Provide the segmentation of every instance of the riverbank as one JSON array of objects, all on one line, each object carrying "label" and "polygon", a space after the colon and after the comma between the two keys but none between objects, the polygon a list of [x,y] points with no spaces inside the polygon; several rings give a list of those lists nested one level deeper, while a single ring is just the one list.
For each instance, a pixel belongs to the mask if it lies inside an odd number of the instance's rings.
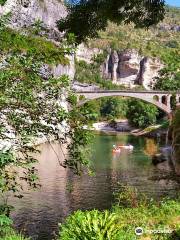
[{"label": "riverbank", "polygon": [[91,129],[92,130],[104,132],[118,132],[116,133],[121,132],[128,132],[128,133],[132,131],[134,128],[130,126],[128,120],[126,119],[120,119],[120,120],[108,122],[109,121],[105,121],[94,123]]},{"label": "riverbank", "polygon": [[127,119],[119,119],[121,120],[113,121],[110,122],[106,121],[98,122],[93,124],[91,130],[94,130],[99,132],[114,133],[119,133],[126,132],[131,134],[135,136],[144,136],[154,138],[160,137],[166,139],[168,129],[164,126],[164,122],[163,124],[158,124],[150,126],[144,129],[138,129],[130,125]]}]

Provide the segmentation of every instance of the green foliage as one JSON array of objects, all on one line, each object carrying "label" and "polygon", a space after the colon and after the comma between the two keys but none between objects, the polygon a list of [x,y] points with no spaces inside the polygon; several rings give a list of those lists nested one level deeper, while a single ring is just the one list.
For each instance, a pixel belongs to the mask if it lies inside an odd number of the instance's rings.
[{"label": "green foliage", "polygon": [[14,233],[10,233],[12,234],[9,234],[5,236],[2,238],[0,238],[0,240],[30,240],[30,238],[27,238],[20,234]]},{"label": "green foliage", "polygon": [[2,168],[6,166],[6,165],[14,162],[15,161],[15,157],[11,151],[9,150],[5,151],[7,152],[0,152],[0,168]]},{"label": "green foliage", "polygon": [[34,35],[38,35],[43,29],[44,31],[43,22],[42,21],[38,19],[39,20],[36,20],[32,26],[33,28],[33,33]]},{"label": "green foliage", "polygon": [[94,47],[99,48],[105,50],[109,48],[117,50],[126,49],[136,49],[141,56],[156,57],[160,59],[162,63],[166,66],[160,71],[160,75],[157,79],[157,84],[155,85],[155,89],[164,90],[172,90],[172,91],[180,89],[179,71],[180,65],[180,44],[179,46],[180,39],[180,35],[178,31],[171,30],[166,28],[167,26],[171,27],[179,25],[180,19],[180,12],[179,8],[172,8],[168,7],[166,10],[166,14],[163,22],[156,26],[153,26],[148,29],[144,30],[145,29],[134,28],[133,24],[126,25],[124,24],[119,25],[109,22],[108,26],[105,31],[99,32],[99,37],[95,39],[89,41],[90,47]]},{"label": "green foliage", "polygon": [[155,86],[155,89],[158,89],[168,91],[178,91],[180,88],[180,77],[179,66],[180,58],[177,54],[171,62],[171,60],[170,58],[171,63],[169,63],[169,65],[162,70],[160,71],[160,75],[161,76],[157,77],[157,82]]},{"label": "green foliage", "polygon": [[102,89],[110,89],[108,90],[115,89],[125,89],[125,87],[123,86],[119,86],[115,84],[113,84],[111,80],[107,80],[102,78],[100,74],[100,66],[103,60],[104,58],[105,60],[106,53],[98,55],[94,58],[94,59],[91,64],[88,64],[84,61],[76,61],[76,70],[75,79],[79,82],[85,83],[94,84],[98,86]]},{"label": "green foliage", "polygon": [[119,227],[117,221],[117,216],[113,213],[107,212],[109,211],[100,212],[97,210],[94,210],[87,212],[78,211],[67,219],[65,224],[61,225],[60,226],[60,231],[61,231],[59,239],[64,240],[81,240],[79,239],[88,240],[92,240],[90,239],[99,240],[109,240],[109,239],[113,240],[117,239],[117,233],[119,229]]},{"label": "green foliage", "polygon": [[0,237],[4,236],[6,233],[7,232],[11,229],[12,223],[13,223],[11,219],[5,215],[1,214],[0,215]]},{"label": "green foliage", "polygon": [[34,36],[24,35],[22,33],[15,31],[11,29],[6,28],[5,27],[0,34],[0,49],[1,53],[2,51],[7,54],[10,52],[12,54],[20,54],[22,53],[28,55],[29,57],[33,57],[34,61],[40,61],[45,63],[56,64],[60,63],[65,65],[69,63],[68,62],[67,58],[65,58],[65,52],[69,53],[62,47],[58,47],[53,43],[51,41],[47,41],[41,37]]},{"label": "green foliage", "polygon": [[[153,200],[149,200],[144,197],[139,203],[137,189],[135,192],[133,187],[124,186],[121,190],[116,196],[117,204],[109,211],[104,211],[102,212],[97,210],[85,211],[78,211],[73,214],[67,218],[66,222],[60,226],[60,234],[59,239],[65,240],[86,239],[92,239],[103,240],[107,239],[121,240],[144,239],[163,240],[178,239],[180,228],[180,222],[179,218],[180,212],[180,205],[179,201],[167,200],[163,200],[160,202],[154,202]],[[153,239],[152,234],[148,232],[152,230],[171,230],[172,233],[153,234]],[[137,236],[135,233],[135,229],[137,226],[143,228],[144,232],[142,236]]]},{"label": "green foliage", "polygon": [[115,206],[124,207],[133,208],[143,206],[141,205],[146,206],[148,201],[146,196],[144,194],[140,194],[137,190],[136,188],[127,185],[123,185],[119,183],[118,189],[119,190],[114,193],[115,203],[116,203]]},{"label": "green foliage", "polygon": [[92,138],[92,133],[84,128],[84,126],[90,126],[90,121],[89,121],[91,114],[88,110],[82,114],[79,110],[75,104],[69,113],[69,118],[67,121],[68,125],[70,126],[70,130],[68,134],[71,141],[67,148],[69,153],[68,158],[64,161],[63,165],[64,167],[68,167],[73,170],[76,174],[81,174],[83,170],[83,167],[86,167],[90,169],[91,165],[90,161],[89,160],[89,156],[90,152],[87,146],[90,142]]},{"label": "green foliage", "polygon": [[18,234],[12,229],[12,225],[13,223],[11,219],[5,215],[0,215],[0,240],[31,240],[28,238],[26,238],[20,234]]},{"label": "green foliage", "polygon": [[131,99],[133,100],[129,100],[128,104],[127,113],[127,117],[131,124],[137,127],[146,127],[155,123],[156,123],[156,119],[158,115],[158,111],[157,107],[139,100]]},{"label": "green foliage", "polygon": [[82,115],[86,115],[89,119],[88,119],[90,123],[91,123],[104,120],[111,120],[121,118],[126,118],[127,104],[127,100],[121,99],[123,98],[111,97],[104,97],[100,99],[93,100],[84,104],[80,109]]},{"label": "green foliage", "polygon": [[[89,135],[88,131],[83,131],[82,125],[86,123],[86,114],[81,122],[80,114],[73,100],[72,102],[73,94],[70,90],[69,84],[70,82],[68,77],[64,75],[56,79],[51,75],[45,78],[41,71],[44,64],[59,64],[67,64],[68,62],[64,55],[73,51],[73,47],[68,46],[68,42],[73,40],[72,34],[68,40],[63,42],[59,47],[50,41],[47,41],[43,38],[21,33],[10,29],[6,27],[8,17],[6,16],[0,19],[0,40],[1,60],[2,64],[0,74],[0,109],[1,113],[0,120],[0,138],[1,142],[0,159],[0,196],[4,202],[1,208],[3,214],[9,215],[10,209],[7,204],[9,193],[11,193],[16,197],[22,198],[22,186],[26,186],[30,188],[35,188],[39,187],[37,170],[34,166],[36,160],[33,156],[38,152],[35,146],[36,140],[42,136],[46,137],[47,141],[52,138],[56,140],[60,143],[67,143],[69,152],[68,157],[62,165],[71,167],[79,175],[83,165],[88,166],[90,162],[84,156],[85,146],[89,140]],[[72,110],[69,114],[61,104],[65,97],[65,93],[70,96],[71,100]],[[40,25],[39,21],[35,26]],[[68,144],[71,137],[71,144]]]},{"label": "green foliage", "polygon": [[166,43],[166,45],[167,47],[172,48],[178,48],[179,44],[176,40],[172,40]]},{"label": "green foliage", "polygon": [[[103,30],[107,27],[108,21],[114,22],[121,25],[123,21],[127,24],[133,22],[136,27],[148,27],[152,25],[156,24],[163,19],[165,11],[164,5],[164,1],[142,1],[144,0],[136,1],[126,0],[125,2],[123,1],[109,2],[108,0],[98,1],[92,1],[94,0],[86,1],[81,0],[77,2],[75,1],[66,1],[70,3],[67,4],[68,10],[68,14],[66,18],[62,19],[58,22],[58,26],[60,31],[64,31],[68,33],[74,33],[76,37],[76,42],[79,43],[83,42],[89,38],[97,37],[98,31]],[[79,24],[81,24],[81,28],[79,28]]]},{"label": "green foliage", "polygon": [[3,6],[6,2],[8,0],[0,0],[0,5]]},{"label": "green foliage", "polygon": [[[125,49],[136,49],[143,56],[149,56],[153,57],[154,56],[159,57],[163,62],[167,58],[166,56],[175,54],[175,50],[179,49],[180,45],[175,43],[180,43],[180,37],[179,33],[172,30],[162,29],[163,27],[172,26],[178,26],[180,21],[180,12],[179,8],[167,8],[165,17],[163,22],[161,22],[157,26],[153,26],[147,29],[134,28],[134,24],[125,25],[123,24],[119,25],[109,22],[108,26],[105,31],[101,31],[98,38],[89,41],[90,47],[96,47],[102,49],[107,49],[111,47],[118,50]],[[166,46],[170,43],[174,43],[172,46],[177,48],[171,48]]]},{"label": "green foliage", "polygon": [[114,119],[120,117],[124,117],[126,116],[127,106],[127,101],[125,101],[120,98],[114,97],[109,97],[111,98],[106,98],[101,101],[101,105],[100,110],[101,116],[110,119]]},{"label": "green foliage", "polygon": [[82,106],[80,110],[82,114],[83,115],[84,115],[88,116],[89,122],[94,122],[100,120],[101,116],[100,110],[101,106],[101,102],[96,100],[97,101],[91,101],[86,103]]}]

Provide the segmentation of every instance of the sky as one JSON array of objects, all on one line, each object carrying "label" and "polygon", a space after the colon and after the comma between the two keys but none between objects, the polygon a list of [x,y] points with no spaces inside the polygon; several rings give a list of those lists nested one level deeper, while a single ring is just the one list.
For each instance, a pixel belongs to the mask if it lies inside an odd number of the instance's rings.
[{"label": "sky", "polygon": [[166,0],[166,2],[168,5],[180,7],[180,0]]}]

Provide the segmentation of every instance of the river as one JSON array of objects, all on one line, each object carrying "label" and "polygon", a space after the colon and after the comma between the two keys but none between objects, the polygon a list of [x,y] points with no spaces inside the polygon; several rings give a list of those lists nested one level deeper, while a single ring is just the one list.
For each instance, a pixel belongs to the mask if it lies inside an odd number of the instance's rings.
[{"label": "river", "polygon": [[[60,167],[57,157],[57,153],[61,161],[63,157],[61,149],[58,144],[53,144],[53,148],[48,144],[44,144],[40,146],[42,152],[38,157],[39,161],[38,165],[41,187],[38,191],[25,191],[23,199],[11,199],[10,203],[14,205],[16,209],[12,213],[16,228],[24,232],[35,240],[48,240],[53,239],[58,228],[58,223],[63,221],[69,214],[78,209],[91,209],[95,208],[102,209],[110,208],[113,202],[113,194],[118,188],[118,183],[128,184],[136,187],[140,191],[146,193],[148,197],[160,198],[162,196],[175,196],[180,188],[178,184],[172,181],[162,180],[155,181],[150,178],[158,177],[165,173],[166,167],[162,169],[156,167],[151,164],[151,155],[157,152],[159,148],[164,143],[158,143],[152,139],[148,139],[143,137],[137,137],[126,134],[120,134],[116,135],[96,135],[91,146],[92,152],[92,162],[95,172],[95,176],[89,176],[85,174],[80,177],[73,175],[71,171]],[[119,154],[112,154],[112,145],[119,143],[125,144],[130,143],[135,147],[133,151],[124,150]]]}]

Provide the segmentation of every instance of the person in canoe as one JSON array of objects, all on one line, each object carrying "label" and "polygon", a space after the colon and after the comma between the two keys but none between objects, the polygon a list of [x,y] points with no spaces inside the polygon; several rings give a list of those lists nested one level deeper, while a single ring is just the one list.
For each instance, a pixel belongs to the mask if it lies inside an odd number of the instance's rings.
[{"label": "person in canoe", "polygon": [[121,151],[121,150],[118,146],[114,145],[113,144],[113,148],[112,152],[115,153],[120,153]]}]

